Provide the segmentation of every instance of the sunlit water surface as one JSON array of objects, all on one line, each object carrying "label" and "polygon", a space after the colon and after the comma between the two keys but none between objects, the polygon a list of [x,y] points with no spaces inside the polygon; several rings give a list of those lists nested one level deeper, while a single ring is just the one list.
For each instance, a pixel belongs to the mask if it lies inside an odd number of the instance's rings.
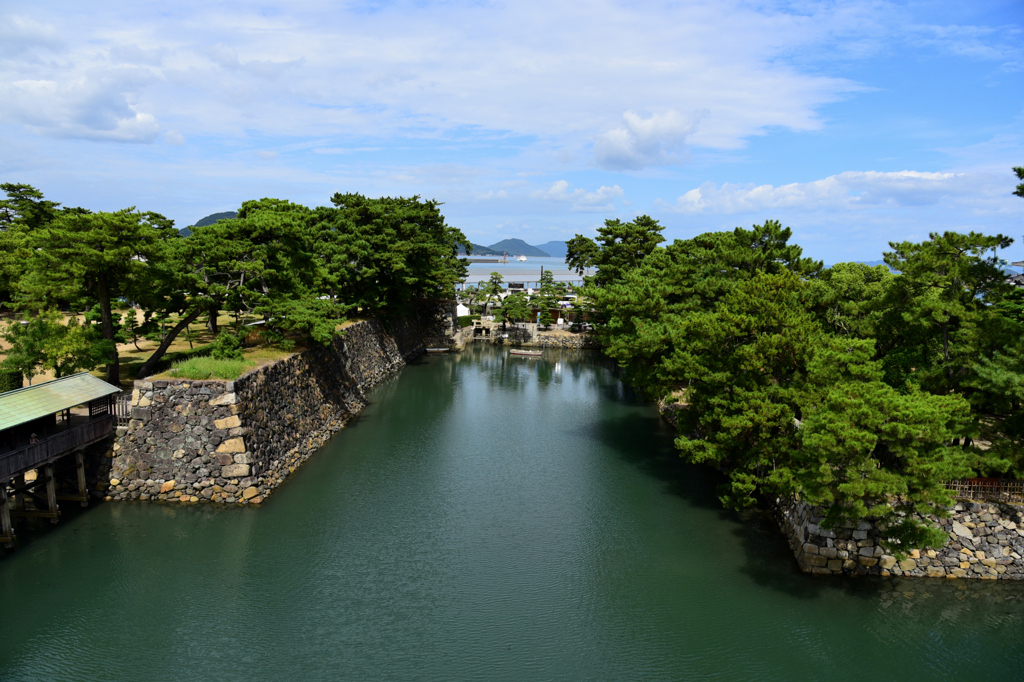
[{"label": "sunlit water surface", "polygon": [[511,357],[496,349],[477,347],[461,355],[425,357],[373,391],[369,407],[257,510],[110,502],[67,518],[0,559],[0,680],[312,679],[393,680],[895,679],[1024,680],[1024,585],[989,582],[813,579],[800,573],[770,520],[729,514],[716,502],[714,475],[680,463],[672,448],[672,436],[651,405],[638,402],[596,354],[546,352],[542,361]]}]

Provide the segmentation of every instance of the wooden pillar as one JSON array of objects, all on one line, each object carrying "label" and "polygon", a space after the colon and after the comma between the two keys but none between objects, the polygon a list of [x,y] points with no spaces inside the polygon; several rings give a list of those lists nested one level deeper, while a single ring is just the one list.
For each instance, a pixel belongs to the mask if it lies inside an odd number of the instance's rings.
[{"label": "wooden pillar", "polygon": [[78,482],[78,488],[81,499],[80,503],[81,507],[88,507],[88,494],[85,469],[84,460],[84,452],[80,450],[74,453],[76,465]]},{"label": "wooden pillar", "polygon": [[10,511],[8,507],[7,484],[4,482],[0,484],[0,540],[7,549],[13,547],[13,542],[14,536],[11,522]]},{"label": "wooden pillar", "polygon": [[[15,509],[23,511],[25,510],[25,495],[21,492],[16,492],[15,497]],[[14,485],[16,490],[23,488],[26,484],[25,474],[19,474],[14,480]]]},{"label": "wooden pillar", "polygon": [[54,514],[51,520],[51,524],[55,524],[59,521],[56,515],[58,508],[56,497],[56,489],[53,465],[51,462],[43,467],[46,485],[48,507],[50,512]]}]

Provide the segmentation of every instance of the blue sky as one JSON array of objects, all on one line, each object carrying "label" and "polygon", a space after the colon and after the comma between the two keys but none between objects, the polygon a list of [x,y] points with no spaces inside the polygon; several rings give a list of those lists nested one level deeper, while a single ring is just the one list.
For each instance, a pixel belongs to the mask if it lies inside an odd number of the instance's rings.
[{"label": "blue sky", "polygon": [[516,236],[534,244],[593,232],[606,219],[648,214],[661,220],[670,239],[776,219],[791,227],[807,254],[829,262],[878,259],[890,240],[925,239],[930,231],[969,230],[1006,234],[1018,240],[1005,256],[1024,260],[1024,200],[1015,196],[1011,166],[1024,165],[1024,4],[1019,0],[955,2],[532,2],[215,2],[35,2],[0,0],[0,181],[33,183],[55,201],[104,211],[131,206],[162,212],[182,226],[251,198],[280,197],[310,205],[325,204],[336,190],[378,195],[418,195],[443,201],[446,218],[479,244]]}]

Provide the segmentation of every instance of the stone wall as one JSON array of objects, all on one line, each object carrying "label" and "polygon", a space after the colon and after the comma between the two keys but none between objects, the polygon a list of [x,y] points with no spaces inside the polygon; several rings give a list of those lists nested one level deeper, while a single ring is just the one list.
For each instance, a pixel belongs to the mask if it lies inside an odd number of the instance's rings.
[{"label": "stone wall", "polygon": [[557,333],[538,331],[536,325],[528,324],[519,326],[503,328],[499,325],[494,326],[489,337],[470,337],[471,340],[479,340],[491,343],[495,345],[507,345],[537,348],[567,349],[571,350],[590,349],[601,349],[594,335],[586,333]]},{"label": "stone wall", "polygon": [[[234,382],[176,380],[135,382],[132,401],[132,418],[127,428],[119,430],[110,475],[108,499],[168,500],[185,502],[260,503],[291,473],[366,405],[365,392],[425,351],[420,319],[410,318],[383,324],[375,320],[354,324],[329,347],[316,347],[246,374]],[[428,316],[427,331],[444,333],[444,312]]]},{"label": "stone wall", "polygon": [[[930,521],[948,533],[949,542],[939,550],[908,549],[902,561],[882,547],[883,532],[875,523],[865,520],[830,529],[821,527],[824,513],[819,509],[800,501],[775,500],[777,518],[801,569],[806,572],[825,575],[868,575],[947,578],[1024,579],[1024,506],[960,501],[952,508],[950,517],[945,519],[931,517]],[[676,428],[681,403],[664,399],[658,405],[661,415]]]},{"label": "stone wall", "polygon": [[600,349],[599,345],[594,337],[589,334],[552,334],[538,333],[529,345],[540,348],[581,349]]},{"label": "stone wall", "polygon": [[1024,510],[1018,506],[963,501],[955,504],[948,519],[930,518],[932,522],[948,533],[949,542],[939,550],[909,549],[902,560],[886,552],[880,542],[884,532],[875,524],[865,520],[830,529],[821,528],[822,515],[819,509],[802,502],[781,504],[779,508],[780,523],[803,571],[818,574],[836,574],[991,579],[1024,580]]}]

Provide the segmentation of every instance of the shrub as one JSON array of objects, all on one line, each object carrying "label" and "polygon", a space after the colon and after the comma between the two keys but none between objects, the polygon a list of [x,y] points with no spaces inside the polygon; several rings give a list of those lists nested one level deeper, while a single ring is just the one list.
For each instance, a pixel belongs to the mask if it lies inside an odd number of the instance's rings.
[{"label": "shrub", "polygon": [[459,328],[461,328],[472,325],[473,320],[477,320],[481,319],[481,315],[468,315],[464,316],[458,316],[458,322]]},{"label": "shrub", "polygon": [[196,380],[217,379],[234,380],[256,365],[255,362],[242,359],[221,359],[210,357],[196,357],[175,364],[168,373],[175,377]]},{"label": "shrub", "polygon": [[24,379],[22,373],[16,370],[0,370],[0,393],[22,388]]},{"label": "shrub", "polygon": [[241,361],[244,357],[240,340],[234,335],[228,332],[224,331],[219,334],[211,345],[210,354],[211,357],[218,360],[232,360]]}]

